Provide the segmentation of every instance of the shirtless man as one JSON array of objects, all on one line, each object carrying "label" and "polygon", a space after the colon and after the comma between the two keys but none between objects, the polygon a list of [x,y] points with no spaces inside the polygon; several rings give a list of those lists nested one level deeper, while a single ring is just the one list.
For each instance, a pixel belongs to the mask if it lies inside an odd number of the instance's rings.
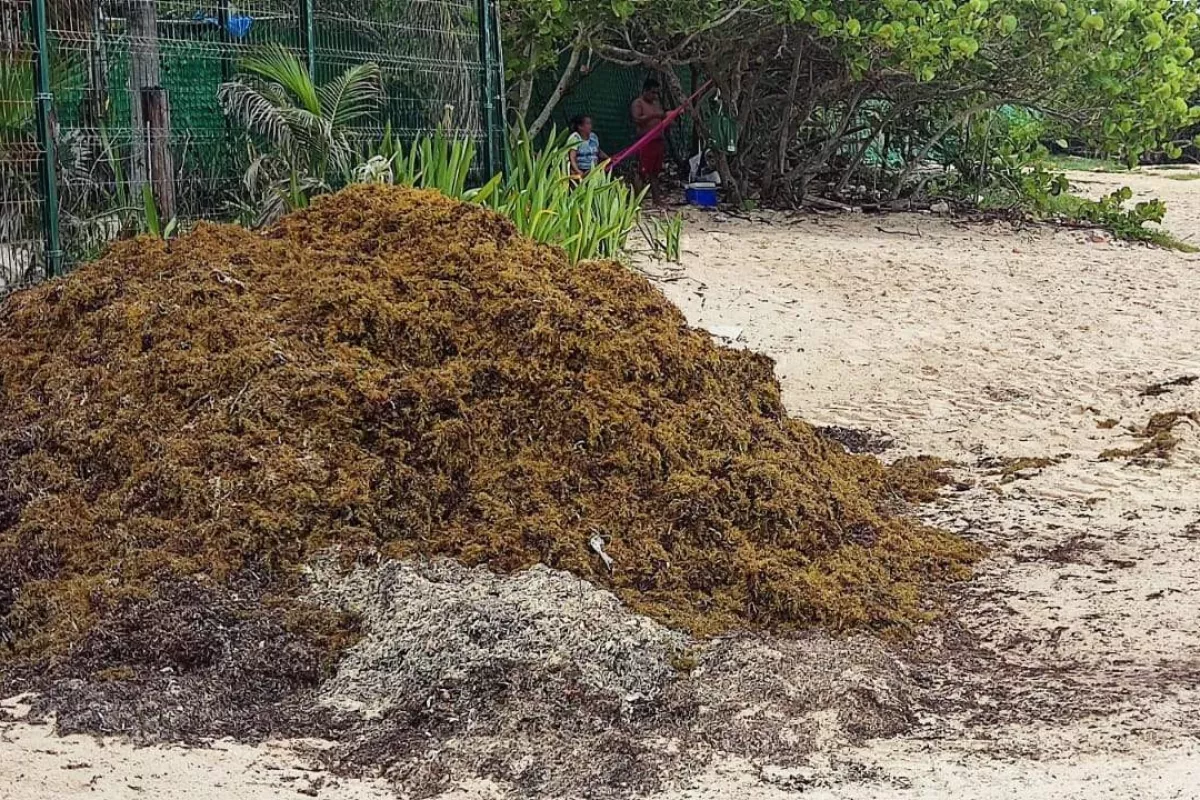
[{"label": "shirtless man", "polygon": [[[663,169],[666,147],[664,132],[660,131],[654,138],[646,142],[638,152],[639,164],[635,179],[635,188],[639,191],[649,182],[653,201],[657,205],[661,203],[659,179]],[[660,98],[660,86],[656,79],[652,77],[646,79],[642,93],[631,103],[631,115],[639,138],[659,124],[665,117]]]}]

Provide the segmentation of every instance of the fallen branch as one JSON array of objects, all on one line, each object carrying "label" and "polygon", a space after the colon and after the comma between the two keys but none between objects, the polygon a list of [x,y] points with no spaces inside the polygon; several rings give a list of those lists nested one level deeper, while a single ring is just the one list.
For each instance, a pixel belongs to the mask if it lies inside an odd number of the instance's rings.
[{"label": "fallen branch", "polygon": [[847,212],[853,212],[855,208],[847,204],[813,195],[805,195],[802,200],[803,205],[832,210]]},{"label": "fallen branch", "polygon": [[910,236],[917,237],[923,237],[918,228],[915,232],[896,230],[890,230],[880,226],[876,226],[876,229],[881,232],[886,234]]}]

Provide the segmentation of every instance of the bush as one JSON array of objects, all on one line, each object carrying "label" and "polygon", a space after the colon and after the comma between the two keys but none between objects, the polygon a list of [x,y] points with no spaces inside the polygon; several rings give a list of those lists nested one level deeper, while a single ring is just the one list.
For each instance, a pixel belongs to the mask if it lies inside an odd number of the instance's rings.
[{"label": "bush", "polygon": [[[507,52],[520,56],[510,62],[515,108],[541,120],[547,114],[529,106],[533,80],[550,79],[559,86],[548,102],[557,102],[579,71],[579,57],[557,60],[557,53],[594,52],[615,62],[661,72],[676,97],[686,96],[677,78],[678,67],[692,66],[717,83],[723,105],[736,122],[737,157],[721,163],[727,186],[739,201],[749,198],[778,205],[801,202],[807,193],[842,194],[855,185],[871,185],[885,198],[911,191],[916,170],[946,145],[971,139],[971,130],[992,125],[998,108],[1025,109],[1007,123],[1009,139],[1023,153],[1042,123],[1067,132],[1087,148],[1134,161],[1154,149],[1178,150],[1175,133],[1200,119],[1190,100],[1200,86],[1191,40],[1197,35],[1197,0],[753,0],[736,6],[704,0],[648,0],[642,3],[565,4],[544,0],[517,0],[507,5]],[[985,160],[963,173],[971,177],[990,171]],[[870,153],[885,154],[873,165]]]}]

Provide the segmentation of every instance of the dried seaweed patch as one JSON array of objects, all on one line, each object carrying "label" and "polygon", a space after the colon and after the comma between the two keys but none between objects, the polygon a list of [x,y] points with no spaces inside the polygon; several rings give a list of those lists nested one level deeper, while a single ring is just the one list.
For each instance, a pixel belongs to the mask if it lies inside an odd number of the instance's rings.
[{"label": "dried seaweed patch", "polygon": [[[332,545],[346,553],[445,556],[505,573],[542,562],[611,589],[633,608],[697,635],[742,628],[904,628],[926,617],[925,587],[965,576],[978,550],[963,541],[893,514],[896,497],[930,497],[938,484],[928,469],[901,481],[872,457],[851,455],[786,414],[769,358],[716,346],[646,281],[614,263],[569,264],[560,251],[531,243],[495,214],[427,192],[389,187],[356,187],[319,201],[263,233],[207,224],[174,241],[127,241],[69,278],[10,297],[0,314],[0,610],[18,659],[68,659],[138,604],[160,602],[163,588],[187,581],[226,589],[247,580],[294,614],[301,566]],[[297,630],[303,639],[336,653],[352,636],[313,610]],[[89,659],[99,670],[142,669],[140,652],[126,649]],[[166,619],[143,614],[144,637],[169,636]],[[189,644],[202,662],[212,643]]]},{"label": "dried seaweed patch", "polygon": [[1115,460],[1122,459],[1135,460],[1168,459],[1181,440],[1175,433],[1176,427],[1182,424],[1200,425],[1200,412],[1171,411],[1153,414],[1144,426],[1131,430],[1134,436],[1145,441],[1134,448],[1114,448],[1103,451],[1099,457],[1103,460]]}]

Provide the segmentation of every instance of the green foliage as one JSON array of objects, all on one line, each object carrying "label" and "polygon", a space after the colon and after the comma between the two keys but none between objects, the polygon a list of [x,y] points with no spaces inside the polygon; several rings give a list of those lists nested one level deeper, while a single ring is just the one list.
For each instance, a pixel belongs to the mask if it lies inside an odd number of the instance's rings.
[{"label": "green foliage", "polygon": [[663,230],[662,240],[664,244],[664,255],[666,259],[674,263],[680,263],[682,255],[683,216],[677,213],[667,220]]},{"label": "green foliage", "polygon": [[715,20],[727,5],[713,0],[612,0],[596,3],[570,2],[566,0],[512,0],[502,5],[501,29],[505,39],[505,57],[509,81],[515,83],[525,77],[556,66],[563,50],[578,41],[588,41],[616,35],[626,26],[632,24],[653,25],[663,37],[689,35]]},{"label": "green foliage", "polygon": [[1069,181],[1041,144],[1040,123],[1035,116],[1019,113],[985,115],[968,129],[969,136],[956,156],[953,175],[938,186],[940,190],[987,209],[999,209],[1019,212],[1038,219],[1103,228],[1122,239],[1147,242],[1181,249],[1185,247],[1160,229],[1146,226],[1163,222],[1166,208],[1160,200],[1140,202],[1128,209],[1125,204],[1132,199],[1132,192],[1127,186],[1095,201],[1072,194]]},{"label": "green foliage", "polygon": [[1132,191],[1126,186],[1097,200],[1090,200],[1063,193],[1059,202],[1048,203],[1047,210],[1056,212],[1070,222],[1091,224],[1109,231],[1119,238],[1134,241],[1140,241],[1174,247],[1178,246],[1160,230],[1147,227],[1147,223],[1161,223],[1165,215],[1166,208],[1163,202],[1157,199],[1139,202],[1127,209],[1125,205],[1132,197]]},{"label": "green foliage", "polygon": [[995,172],[985,187],[970,186],[978,205],[986,210],[1001,210],[1016,211],[1036,219],[1103,229],[1124,240],[1145,242],[1172,249],[1189,250],[1194,249],[1160,228],[1148,226],[1162,223],[1166,210],[1165,203],[1156,199],[1139,202],[1130,207],[1125,206],[1132,198],[1132,191],[1126,186],[1094,201],[1071,193],[1067,176],[1042,162],[1036,162],[1004,175]]},{"label": "green foliage", "polygon": [[558,244],[564,248],[573,262],[602,258],[620,258],[625,254],[629,236],[636,227],[644,194],[637,192],[602,168],[595,168],[581,180],[574,182],[570,174],[568,132],[555,132],[550,133],[549,142],[542,148],[536,147],[531,137],[522,132],[514,133],[508,159],[509,169],[500,188],[486,204],[512,220],[522,233],[540,242]]},{"label": "green foliage", "polygon": [[482,202],[498,182],[497,178],[481,189],[469,189],[468,185],[477,150],[476,143],[471,139],[451,138],[443,125],[431,136],[419,137],[407,148],[394,135],[389,123],[379,144],[360,156],[361,163],[354,169],[354,181],[365,183],[389,183],[437,190],[452,198]]},{"label": "green foliage", "polygon": [[393,183],[437,190],[451,197],[484,205],[509,218],[521,233],[540,242],[562,246],[572,262],[624,256],[630,234],[636,228],[643,197],[603,169],[595,169],[581,181],[573,181],[570,174],[568,134],[551,133],[549,144],[539,149],[525,132],[516,133],[508,157],[509,170],[474,189],[468,185],[476,153],[474,141],[451,138],[441,129],[433,135],[419,138],[407,147],[395,140],[389,128],[381,143],[363,155],[362,164],[353,172],[358,181]]},{"label": "green foliage", "polygon": [[260,153],[252,146],[250,166],[244,177],[244,184],[259,205],[257,224],[263,224],[290,210],[307,206],[310,196],[335,189],[350,173],[356,157],[350,136],[354,126],[376,114],[382,100],[381,75],[378,65],[371,62],[354,66],[318,87],[304,64],[289,50],[280,45],[271,45],[245,59],[240,66],[244,76],[221,86],[218,96],[225,114],[259,137],[265,146]]},{"label": "green foliage", "polygon": [[162,238],[162,231],[156,201],[150,186],[147,184],[142,186],[142,190],[144,213],[144,220],[147,232],[155,238]]},{"label": "green foliage", "polygon": [[167,240],[174,236],[178,228],[178,219],[174,217],[163,224],[160,215],[155,197],[151,188],[148,184],[144,184],[142,188],[144,232],[153,238]]},{"label": "green foliage", "polygon": [[961,89],[978,85],[977,94],[1015,102],[1022,100],[1069,115],[1072,135],[1086,138],[1096,149],[1135,158],[1169,141],[1176,131],[1198,118],[1200,111],[1189,106],[1199,84],[1191,43],[1199,30],[1194,0],[949,0],[857,0],[779,0],[794,17],[797,13],[815,27],[819,38],[836,38],[855,75],[865,76],[898,69],[922,83],[938,82]]},{"label": "green foliage", "polygon": [[[0,52],[0,145],[11,144],[14,140],[32,135],[34,131],[36,109],[35,98],[35,71],[32,53],[24,51]],[[50,86],[52,94],[60,93],[67,87],[79,85],[85,72],[84,62],[78,54],[68,51],[51,53]]]},{"label": "green foliage", "polygon": [[[714,79],[737,128],[738,155],[728,187],[737,203],[756,196],[765,203],[799,202],[812,184],[840,193],[848,186],[864,184],[893,195],[912,190],[912,172],[949,143],[967,139],[1001,107],[1026,108],[1028,117],[1006,134],[1016,160],[1024,158],[1032,135],[1069,139],[1091,151],[1133,162],[1154,151],[1176,156],[1182,144],[1177,133],[1200,121],[1200,109],[1191,106],[1200,84],[1193,43],[1200,34],[1199,0],[748,0],[743,4],[674,0],[588,4],[548,0],[519,0],[508,5],[505,31],[510,77],[518,95],[551,66],[568,88],[573,76],[559,73],[562,52],[583,52],[661,73],[671,82],[674,70],[690,64]],[[983,159],[966,172],[985,182],[998,153],[995,136],[986,150],[974,145],[968,155]],[[883,158],[864,159],[866,151],[883,147]]]},{"label": "green foliage", "polygon": [[[7,51],[0,47],[0,194],[5,200],[7,219],[0,219],[0,233],[6,238],[30,235],[14,230],[18,223],[13,210],[15,198],[32,198],[37,197],[38,155],[40,151],[36,131],[35,71],[32,52],[20,50]],[[84,71],[83,62],[77,53],[55,52],[50,61],[50,86],[52,94],[79,83]],[[28,202],[25,209],[36,209],[36,203]]]},{"label": "green foliage", "polygon": [[1198,114],[1188,104],[1198,85],[1192,41],[1197,32],[1196,3],[1191,0],[928,0],[779,0],[771,3],[798,21],[807,21],[818,38],[837,40],[855,75],[865,76],[887,70],[901,70],[922,83],[937,81],[963,86],[986,80],[981,92],[1039,99],[1039,104],[1071,113],[1084,127],[1073,132],[1088,136],[1101,149],[1137,156],[1155,147]]},{"label": "green foliage", "polygon": [[643,235],[654,257],[674,263],[680,263],[682,252],[682,245],[683,217],[679,213],[669,217],[653,217],[643,223],[641,227]]}]

